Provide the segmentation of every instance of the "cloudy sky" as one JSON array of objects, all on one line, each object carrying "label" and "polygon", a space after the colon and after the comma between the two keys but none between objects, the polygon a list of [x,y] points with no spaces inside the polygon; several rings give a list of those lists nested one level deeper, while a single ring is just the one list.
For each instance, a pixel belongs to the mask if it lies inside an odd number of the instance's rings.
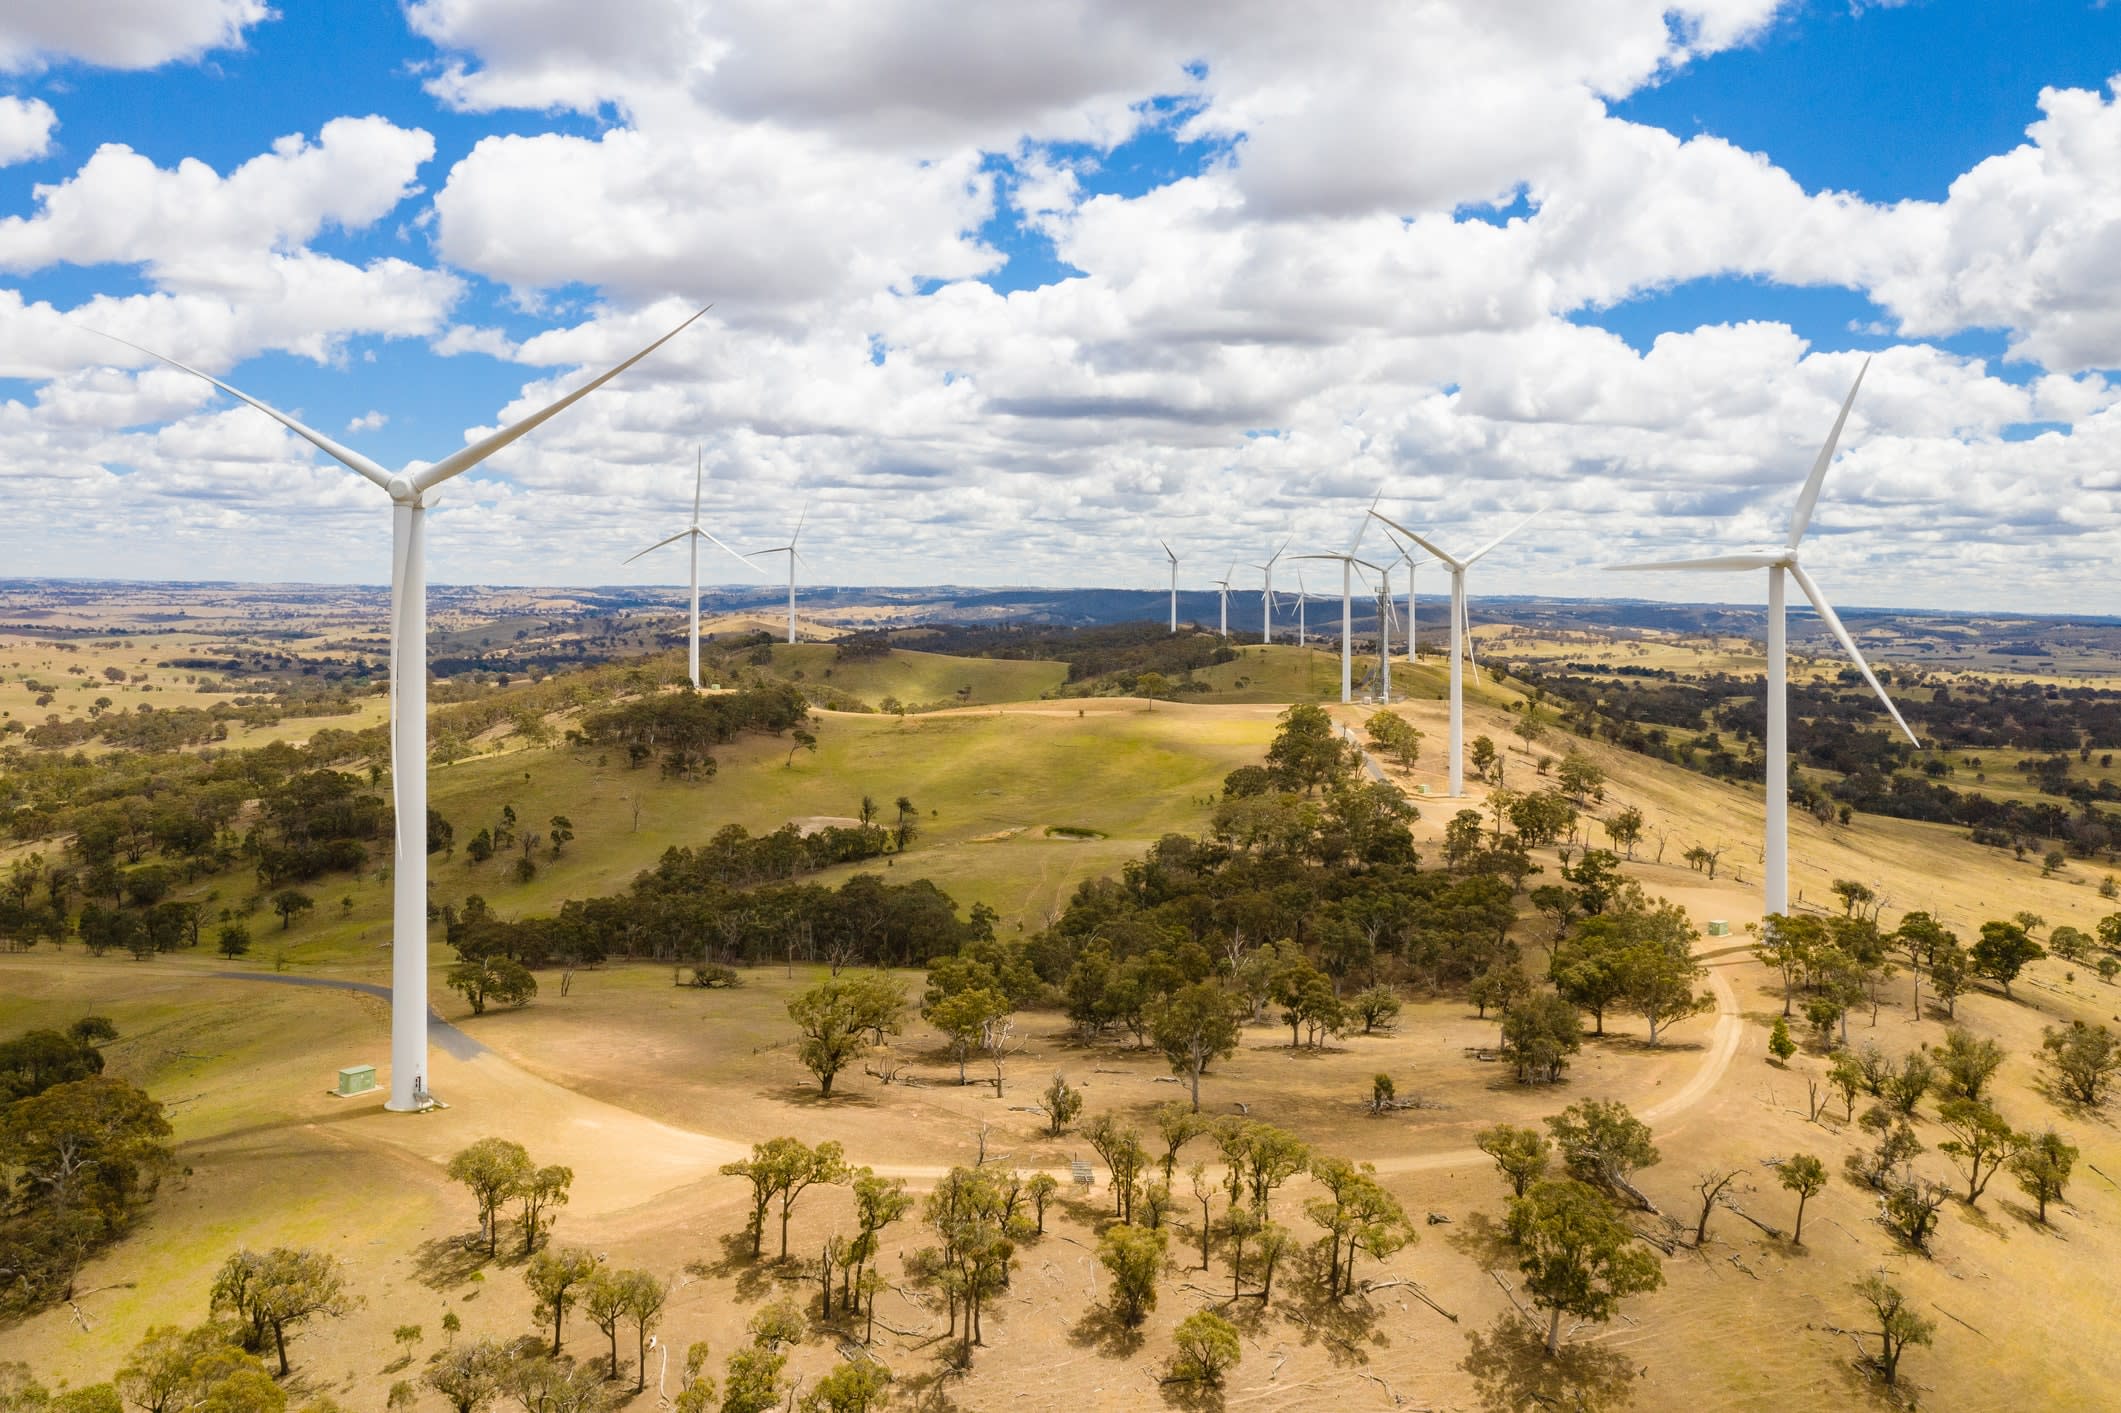
[{"label": "cloudy sky", "polygon": [[442,582],[669,583],[682,557],[618,562],[678,526],[703,454],[709,528],[743,547],[781,543],[802,506],[817,577],[842,583],[1160,584],[1160,534],[1199,586],[1293,534],[1298,550],[1340,547],[1379,487],[1392,514],[1463,546],[1544,505],[1538,529],[1487,561],[1475,591],[1758,599],[1759,585],[1584,574],[1587,565],[1780,538],[1798,484],[1861,364],[1872,362],[1807,547],[1808,564],[1842,604],[2121,611],[2121,5],[2087,0],[1384,0],[1307,7],[1274,0],[824,0],[416,1],[400,6],[217,0],[103,0],[0,11],[0,575],[384,581],[390,521],[384,496],[257,414],[86,330],[103,329],[212,371],[390,465],[436,458],[537,406],[711,302],[714,310],[655,357],[450,488],[431,525],[431,573]]}]

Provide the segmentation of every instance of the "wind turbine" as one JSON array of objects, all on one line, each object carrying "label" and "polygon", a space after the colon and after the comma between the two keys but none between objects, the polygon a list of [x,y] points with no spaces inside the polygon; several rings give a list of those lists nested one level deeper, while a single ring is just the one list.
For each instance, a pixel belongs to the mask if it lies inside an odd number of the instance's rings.
[{"label": "wind turbine", "polygon": [[1449,728],[1448,795],[1454,797],[1463,795],[1463,700],[1462,689],[1463,659],[1471,650],[1466,604],[1465,575],[1471,566],[1532,521],[1540,512],[1535,511],[1475,552],[1461,559],[1450,555],[1426,539],[1373,509],[1368,513],[1445,564],[1451,574],[1451,628],[1449,654]]},{"label": "wind turbine", "polygon": [[1763,569],[1768,570],[1766,776],[1765,911],[1773,915],[1788,912],[1788,715],[1785,623],[1786,575],[1798,585],[1912,745],[1920,745],[1823,594],[1799,561],[1799,549],[1847,418],[1868,367],[1867,359],[1844,401],[1798,498],[1784,546],[1692,560],[1610,566],[1621,571],[1735,571]]},{"label": "wind turbine", "polygon": [[1352,701],[1352,583],[1354,567],[1358,566],[1375,571],[1378,567],[1357,557],[1354,552],[1360,540],[1362,529],[1360,525],[1355,539],[1345,553],[1319,553],[1291,557],[1295,559],[1333,561],[1341,563],[1343,578],[1341,629],[1341,703],[1346,704]]},{"label": "wind turbine", "polygon": [[[428,1024],[427,811],[425,513],[435,502],[439,485],[479,464],[648,356],[708,311],[703,308],[653,343],[533,414],[424,467],[394,472],[214,377],[123,339],[114,340],[197,377],[269,416],[387,493],[393,506],[391,691],[391,756],[394,810],[391,1092],[385,1108],[400,1112],[426,1109],[433,1101],[426,1087]],[[400,769],[403,762],[417,762],[413,770]]]},{"label": "wind turbine", "polygon": [[[1225,640],[1229,638],[1228,619],[1228,599],[1230,588],[1230,577],[1214,581],[1218,588],[1220,617],[1220,634]],[[1227,574],[1234,575],[1235,566],[1234,562]]]},{"label": "wind turbine", "polygon": [[1381,703],[1390,704],[1390,625],[1397,620],[1391,594],[1390,565],[1379,569],[1378,603],[1380,682],[1378,697]]},{"label": "wind turbine", "polygon": [[1272,612],[1276,602],[1273,593],[1272,579],[1274,566],[1286,552],[1290,541],[1285,540],[1284,544],[1263,564],[1248,566],[1262,570],[1263,576],[1262,601],[1263,625],[1262,644],[1271,644],[1271,630]]},{"label": "wind turbine", "polygon": [[1401,546],[1397,546],[1401,552],[1401,559],[1407,567],[1407,593],[1408,617],[1406,641],[1407,661],[1410,666],[1418,664],[1418,628],[1416,582],[1417,561]]},{"label": "wind turbine", "polygon": [[746,558],[756,558],[784,552],[788,557],[787,628],[787,643],[792,644],[797,642],[796,586],[796,569],[799,562],[807,568],[807,561],[802,561],[797,548],[801,529],[807,518],[807,503],[799,514],[799,519],[788,544],[754,552]]},{"label": "wind turbine", "polygon": [[1297,643],[1300,648],[1305,646],[1307,642],[1305,615],[1305,609],[1307,594],[1300,568],[1297,572],[1299,591],[1297,598],[1299,638]]},{"label": "wind turbine", "polygon": [[698,522],[703,476],[703,449],[700,449],[697,466],[692,518],[688,528],[637,553],[622,563],[629,564],[658,549],[682,539],[688,540],[690,579],[690,621],[688,645],[688,673],[693,690],[698,691],[701,685],[699,667],[699,575],[698,554],[699,540],[704,538],[743,562],[748,569],[758,573],[757,566],[703,529]]},{"label": "wind turbine", "polygon": [[1169,560],[1170,566],[1170,632],[1175,635],[1178,631],[1178,597],[1177,574],[1179,559],[1166,542],[1158,540]]}]

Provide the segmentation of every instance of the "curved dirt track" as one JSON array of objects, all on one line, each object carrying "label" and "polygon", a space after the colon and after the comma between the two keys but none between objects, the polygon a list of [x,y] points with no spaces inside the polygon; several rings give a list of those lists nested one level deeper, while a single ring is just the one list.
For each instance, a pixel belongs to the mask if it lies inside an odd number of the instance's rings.
[{"label": "curved dirt track", "polygon": [[[648,1127],[641,1136],[661,1139],[655,1145],[666,1161],[633,1171],[629,1202],[646,1199],[640,1181],[652,1175],[674,1188],[712,1174],[721,1162],[748,1155],[749,1139],[724,1137],[686,1129],[587,1096],[529,1073],[431,1013],[430,1030],[451,1058],[465,1065],[451,1077],[462,1087],[475,1071],[481,1100],[500,1100],[504,1110],[507,1095],[538,1095],[544,1102],[537,1106],[548,1110],[564,1095],[583,1111],[576,1125],[593,1146],[604,1149],[613,1137],[611,1119],[621,1115]],[[1697,955],[1710,964],[1709,979],[1717,1010],[1702,1063],[1677,1090],[1644,1109],[1639,1116],[1662,1136],[1675,1122],[1707,1098],[1726,1074],[1743,1040],[1744,1027],[1735,990],[1715,961],[1750,950],[1741,944]],[[1380,1174],[1422,1172],[1486,1164],[1490,1158],[1475,1147],[1386,1158],[1375,1163]],[[390,988],[372,983],[254,973],[217,973],[222,977],[354,991],[388,999]],[[919,1182],[944,1177],[951,1165],[933,1164],[872,1164],[877,1174]]]}]

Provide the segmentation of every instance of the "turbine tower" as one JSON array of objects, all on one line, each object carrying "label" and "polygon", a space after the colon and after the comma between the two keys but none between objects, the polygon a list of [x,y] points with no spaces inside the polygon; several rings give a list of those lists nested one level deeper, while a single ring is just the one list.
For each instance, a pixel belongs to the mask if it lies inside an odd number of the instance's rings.
[{"label": "turbine tower", "polygon": [[390,1096],[385,1107],[394,1111],[417,1111],[433,1103],[426,1086],[428,1029],[427,804],[425,517],[443,483],[474,467],[648,356],[708,311],[703,308],[651,344],[542,409],[425,467],[394,472],[210,375],[122,339],[115,340],[199,378],[269,416],[387,493],[393,506],[390,732],[394,814],[392,1011]]},{"label": "turbine tower", "polygon": [[703,476],[703,448],[696,466],[695,494],[691,521],[688,528],[635,554],[622,563],[629,564],[658,549],[682,539],[688,540],[690,594],[690,615],[688,645],[688,676],[694,691],[700,690],[699,651],[699,607],[700,589],[698,555],[699,540],[704,538],[740,560],[751,572],[758,572],[757,566],[703,529],[698,522]]},{"label": "turbine tower", "polygon": [[1415,559],[1401,545],[1401,559],[1407,567],[1407,617],[1406,654],[1407,662],[1411,666],[1418,662],[1418,626],[1416,588],[1416,572],[1418,565]]},{"label": "turbine tower", "polygon": [[1299,589],[1296,599],[1298,611],[1298,627],[1299,631],[1298,646],[1303,648],[1307,643],[1307,637],[1305,617],[1305,609],[1307,594],[1301,571],[1297,570]]},{"label": "turbine tower", "polygon": [[1295,559],[1331,561],[1340,563],[1343,575],[1341,630],[1341,703],[1346,704],[1352,701],[1352,605],[1353,571],[1357,567],[1375,571],[1378,567],[1355,556],[1352,545],[1347,553],[1319,553],[1291,557]]},{"label": "turbine tower", "polygon": [[1273,567],[1286,552],[1290,541],[1286,540],[1264,564],[1248,566],[1262,570],[1263,576],[1262,599],[1263,628],[1262,644],[1271,644],[1271,630],[1272,612],[1276,602],[1273,593]]},{"label": "turbine tower", "polygon": [[1765,911],[1770,914],[1788,913],[1788,714],[1786,638],[1786,577],[1794,580],[1912,745],[1921,746],[1816,583],[1800,564],[1799,550],[1847,418],[1868,367],[1866,360],[1840,409],[1797,500],[1787,540],[1783,546],[1693,560],[1610,566],[1619,571],[1736,571],[1766,569],[1768,573],[1765,777],[1766,831],[1764,843]]},{"label": "turbine tower", "polygon": [[1467,569],[1537,517],[1536,511],[1472,554],[1461,559],[1452,556],[1413,531],[1372,509],[1369,514],[1442,562],[1451,572],[1451,628],[1449,652],[1449,745],[1447,794],[1453,798],[1463,795],[1464,746],[1463,733],[1463,658],[1471,650],[1466,605],[1465,577]]},{"label": "turbine tower", "polygon": [[1169,560],[1170,570],[1170,632],[1175,635],[1178,631],[1178,597],[1177,574],[1179,559],[1166,542],[1158,540]]},{"label": "turbine tower", "polygon": [[1378,603],[1380,684],[1378,697],[1380,702],[1388,704],[1391,700],[1390,668],[1391,664],[1390,627],[1397,617],[1391,590],[1390,565],[1379,569]]},{"label": "turbine tower", "polygon": [[788,544],[754,552],[746,558],[756,558],[784,552],[788,557],[787,624],[787,642],[792,645],[797,642],[796,587],[796,568],[799,563],[807,568],[807,561],[801,560],[797,547],[801,530],[807,518],[807,503],[799,514],[799,519]]}]

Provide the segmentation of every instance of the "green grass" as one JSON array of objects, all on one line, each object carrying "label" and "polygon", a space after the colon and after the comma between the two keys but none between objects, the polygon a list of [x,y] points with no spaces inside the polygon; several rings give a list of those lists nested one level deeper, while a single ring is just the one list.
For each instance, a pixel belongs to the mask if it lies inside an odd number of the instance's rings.
[{"label": "green grass", "polygon": [[[788,742],[750,736],[717,750],[719,770],[711,780],[665,780],[653,765],[629,770],[619,754],[565,749],[510,749],[433,769],[430,801],[456,828],[457,854],[430,859],[431,897],[441,905],[478,893],[506,916],[550,913],[565,900],[619,891],[671,846],[700,844],[729,822],[758,833],[810,816],[855,816],[864,793],[875,797],[887,818],[900,794],[918,806],[920,834],[906,854],[861,865],[896,881],[929,877],[966,907],[984,901],[1012,924],[1036,925],[1080,880],[1117,869],[1165,832],[1199,830],[1227,772],[1261,759],[1273,728],[1272,713],[1158,704],[1153,709],[1100,703],[1084,709],[1058,703],[1015,711],[892,717],[834,713],[818,719],[819,750],[788,761]],[[339,873],[302,886],[317,902],[316,910],[286,930],[268,909],[247,918],[255,945],[236,965],[251,970],[327,971],[385,981],[389,969],[390,885],[374,868],[357,879]],[[521,849],[473,866],[461,848],[478,829],[495,824],[505,804],[515,807],[520,828],[545,833],[551,815],[566,814],[578,836],[556,861],[540,846],[535,879],[517,884],[510,870]],[[178,896],[207,902],[210,916],[256,891],[250,874],[233,872],[201,880]],[[1048,837],[1048,826],[1094,831],[1095,838]],[[856,870],[852,866],[818,876],[828,884]]]},{"label": "green grass", "polygon": [[885,656],[841,662],[835,644],[801,643],[773,646],[773,671],[799,681],[813,681],[851,695],[874,707],[891,697],[910,706],[945,704],[979,705],[1035,700],[1066,681],[1066,663],[961,657],[894,648]]}]

